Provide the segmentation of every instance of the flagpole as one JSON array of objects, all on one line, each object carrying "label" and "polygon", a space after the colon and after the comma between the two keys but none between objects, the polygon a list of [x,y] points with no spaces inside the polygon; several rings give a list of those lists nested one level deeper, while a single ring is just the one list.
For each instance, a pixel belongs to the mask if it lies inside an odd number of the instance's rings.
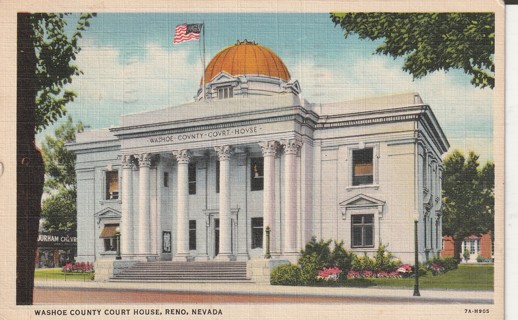
[{"label": "flagpole", "polygon": [[206,69],[205,62],[205,25],[203,20],[202,25],[202,29],[203,47],[203,55],[202,59],[203,63],[202,78],[202,88],[203,100],[207,99],[206,98],[206,94],[205,74],[205,67]]}]

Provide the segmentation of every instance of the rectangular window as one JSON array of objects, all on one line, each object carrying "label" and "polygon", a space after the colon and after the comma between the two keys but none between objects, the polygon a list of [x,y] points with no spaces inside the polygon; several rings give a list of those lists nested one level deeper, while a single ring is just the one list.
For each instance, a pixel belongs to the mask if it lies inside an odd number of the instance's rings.
[{"label": "rectangular window", "polygon": [[470,254],[475,254],[475,240],[469,240],[470,246]]},{"label": "rectangular window", "polygon": [[251,233],[252,237],[251,242],[251,248],[253,249],[258,248],[262,248],[263,246],[263,218],[251,218],[251,225],[252,231]]},{"label": "rectangular window", "polygon": [[429,248],[432,248],[433,244],[433,221],[430,217],[430,243]]},{"label": "rectangular window", "polygon": [[105,238],[104,241],[104,251],[116,251],[116,239],[114,238]]},{"label": "rectangular window", "polygon": [[436,220],[435,236],[436,241],[435,245],[436,243],[436,248],[438,248],[439,234],[438,236],[439,222],[437,221]]},{"label": "rectangular window", "polygon": [[218,99],[224,99],[233,98],[233,88],[229,86],[225,87],[222,87],[217,89],[218,95]]},{"label": "rectangular window", "polygon": [[424,232],[424,244],[426,250],[428,248],[427,235],[427,217],[425,216],[423,220],[424,228],[423,226]]},{"label": "rectangular window", "polygon": [[116,170],[112,171],[107,171],[105,176],[106,178],[106,183],[105,188],[106,192],[105,196],[105,200],[113,200],[118,199],[119,195],[119,187],[118,172],[119,171]]},{"label": "rectangular window", "polygon": [[216,164],[216,193],[219,193],[220,191],[220,161],[217,161]]},{"label": "rectangular window", "polygon": [[263,190],[264,182],[264,176],[263,170],[264,160],[261,156],[261,158],[251,158],[251,165],[250,169],[251,173],[251,191],[254,191]]},{"label": "rectangular window", "polygon": [[103,240],[104,244],[104,251],[116,251],[116,235],[117,227],[119,227],[119,224],[106,224],[102,230],[100,236]]},{"label": "rectangular window", "polygon": [[189,220],[189,250],[196,250],[196,220]]},{"label": "rectangular window", "polygon": [[191,195],[195,195],[196,193],[196,163],[189,163],[188,168],[188,182],[189,194]]},{"label": "rectangular window", "polygon": [[374,247],[374,215],[371,214],[367,215],[351,215],[352,231],[352,247]]},{"label": "rectangular window", "polygon": [[164,187],[169,187],[169,174],[168,172],[164,172],[164,177],[163,175],[164,181]]},{"label": "rectangular window", "polygon": [[373,184],[373,148],[364,148],[366,149],[353,150],[353,186]]}]

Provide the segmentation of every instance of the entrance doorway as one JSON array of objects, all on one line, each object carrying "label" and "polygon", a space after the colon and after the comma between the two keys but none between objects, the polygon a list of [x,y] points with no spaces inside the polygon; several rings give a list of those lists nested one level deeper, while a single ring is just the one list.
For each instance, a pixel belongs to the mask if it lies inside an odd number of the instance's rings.
[{"label": "entrance doorway", "polygon": [[[209,259],[213,259],[217,257],[220,252],[220,222],[219,213],[215,210],[207,213],[206,234],[207,234],[206,251]],[[237,237],[237,212],[232,215],[230,222],[230,240],[231,244],[230,253],[235,254],[237,251],[237,245],[236,241]]]}]

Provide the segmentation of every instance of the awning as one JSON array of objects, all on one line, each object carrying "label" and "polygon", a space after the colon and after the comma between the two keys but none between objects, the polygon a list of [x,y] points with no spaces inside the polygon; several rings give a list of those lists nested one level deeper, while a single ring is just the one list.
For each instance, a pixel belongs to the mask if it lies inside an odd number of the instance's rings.
[{"label": "awning", "polygon": [[110,238],[115,237],[116,230],[117,226],[115,225],[108,225],[104,227],[100,235],[100,238]]}]

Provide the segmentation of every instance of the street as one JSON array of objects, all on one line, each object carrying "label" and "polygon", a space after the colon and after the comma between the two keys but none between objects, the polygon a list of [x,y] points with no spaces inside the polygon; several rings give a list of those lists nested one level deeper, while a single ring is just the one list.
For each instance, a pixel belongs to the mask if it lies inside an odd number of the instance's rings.
[{"label": "street", "polygon": [[105,304],[124,303],[213,303],[329,303],[354,304],[366,303],[373,304],[386,304],[403,303],[432,304],[436,303],[447,304],[455,304],[460,302],[453,299],[444,298],[422,299],[418,297],[394,297],[336,296],[313,295],[308,293],[300,294],[289,293],[285,294],[265,293],[217,293],[189,291],[177,291],[122,289],[71,288],[35,287],[34,292],[34,304],[58,304],[63,303],[72,304],[107,303]]}]

